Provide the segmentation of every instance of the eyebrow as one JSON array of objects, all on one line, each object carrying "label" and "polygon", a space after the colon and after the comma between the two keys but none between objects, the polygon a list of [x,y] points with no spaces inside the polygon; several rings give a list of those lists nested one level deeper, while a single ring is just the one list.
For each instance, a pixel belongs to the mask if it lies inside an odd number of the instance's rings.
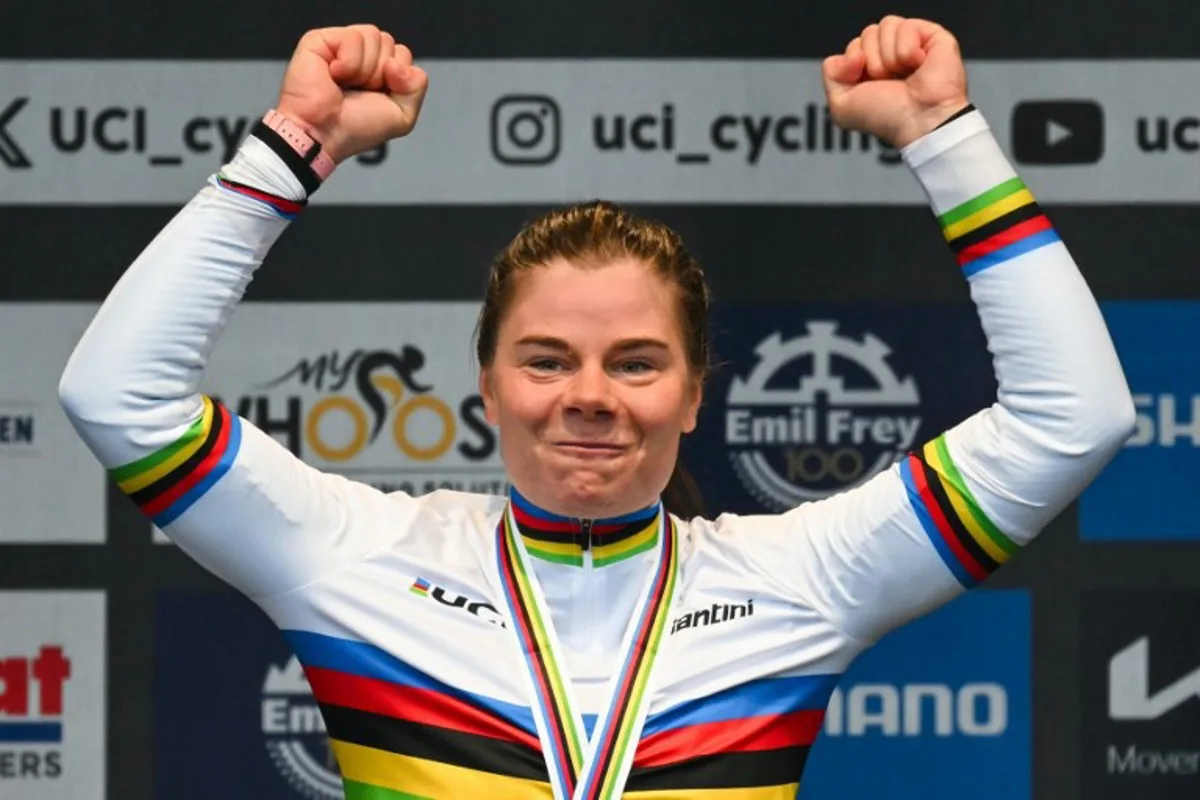
[{"label": "eyebrow", "polygon": [[[572,349],[566,341],[556,337],[546,336],[528,336],[519,340],[514,344],[518,347],[527,346],[538,346],[561,352],[570,352]],[[620,341],[612,348],[618,352],[624,352],[647,348],[665,350],[669,350],[669,345],[661,340],[649,338],[633,338]]]}]

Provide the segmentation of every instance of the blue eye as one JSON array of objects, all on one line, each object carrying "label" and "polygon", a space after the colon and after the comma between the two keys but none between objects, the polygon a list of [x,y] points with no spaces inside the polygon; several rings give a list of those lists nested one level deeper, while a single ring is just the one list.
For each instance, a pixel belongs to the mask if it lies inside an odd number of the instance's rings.
[{"label": "blue eye", "polygon": [[552,359],[545,358],[543,359],[537,359],[529,363],[529,366],[535,369],[546,371],[556,371],[561,366],[558,362]]},{"label": "blue eye", "polygon": [[638,374],[651,370],[653,367],[649,362],[638,360],[622,362],[621,367],[621,371]]}]

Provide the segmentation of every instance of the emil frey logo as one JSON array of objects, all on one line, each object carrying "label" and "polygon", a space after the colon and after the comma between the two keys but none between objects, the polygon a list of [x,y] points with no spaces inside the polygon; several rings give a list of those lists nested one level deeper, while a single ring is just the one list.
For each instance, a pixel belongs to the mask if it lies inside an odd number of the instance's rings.
[{"label": "emil frey logo", "polygon": [[809,321],[805,334],[785,340],[777,331],[756,346],[757,363],[746,377],[734,377],[729,390],[725,419],[725,440],[737,475],[750,493],[772,510],[783,511],[861,484],[897,461],[915,443],[923,418],[917,413],[920,397],[913,376],[899,377],[888,364],[889,346],[869,332],[860,340],[838,335],[836,321]]},{"label": "emil frey logo", "polygon": [[309,800],[340,800],[344,797],[342,783],[323,718],[298,659],[293,656],[282,669],[271,665],[264,683],[262,707],[262,728],[271,760],[290,785]]}]

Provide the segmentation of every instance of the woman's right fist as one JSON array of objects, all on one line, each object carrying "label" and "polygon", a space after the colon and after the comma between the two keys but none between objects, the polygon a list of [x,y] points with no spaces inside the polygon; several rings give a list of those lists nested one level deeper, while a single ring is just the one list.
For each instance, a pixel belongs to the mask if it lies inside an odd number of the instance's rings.
[{"label": "woman's right fist", "polygon": [[282,115],[305,127],[335,162],[372,149],[389,140],[407,135],[415,125],[428,84],[428,77],[421,68],[413,66],[411,51],[403,45],[398,45],[390,34],[371,24],[311,30],[302,37],[286,70],[276,108]]}]

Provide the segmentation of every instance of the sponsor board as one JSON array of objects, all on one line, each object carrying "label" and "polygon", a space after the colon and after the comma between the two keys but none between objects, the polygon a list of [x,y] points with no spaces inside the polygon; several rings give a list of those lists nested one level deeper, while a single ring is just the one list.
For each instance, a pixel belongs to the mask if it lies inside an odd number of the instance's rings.
[{"label": "sponsor board", "polygon": [[1085,596],[1082,608],[1080,657],[1083,671],[1080,686],[1082,753],[1082,796],[1096,800],[1193,800],[1200,785],[1200,640],[1195,636],[1196,622],[1200,617],[1200,592],[1141,590],[1090,590]]},{"label": "sponsor board", "polygon": [[991,403],[996,395],[991,361],[976,313],[971,306],[914,307],[796,306],[719,309],[713,317],[714,346],[720,367],[708,382],[698,429],[684,441],[684,456],[711,509],[742,513],[778,512],[863,484],[948,427]]},{"label": "sponsor board", "polygon": [[93,304],[28,303],[0,303],[0,427],[0,509],[0,543],[102,543],[105,539],[106,480],[103,468],[80,439],[61,408],[57,388],[69,356],[97,309]]},{"label": "sponsor board", "polygon": [[[421,495],[442,488],[486,494],[508,493],[495,430],[484,421],[471,339],[480,305],[473,303],[247,303],[242,305],[220,338],[205,373],[202,388],[313,466],[373,485],[383,491]],[[161,531],[155,528],[155,541],[166,541]]]},{"label": "sponsor board", "polygon": [[[423,62],[439,101],[427,103],[414,134],[348,161],[315,199],[316,204],[556,203],[599,196],[640,203],[819,203],[924,205],[925,197],[892,148],[871,137],[835,129],[826,106],[819,61],[657,60],[433,60]],[[0,204],[183,203],[231,156],[254,122],[276,99],[284,61],[9,61],[0,64]],[[1200,199],[1195,153],[1200,147],[1200,60],[1004,61],[969,61],[972,97],[1042,203],[1193,202]]]},{"label": "sponsor board", "polygon": [[0,738],[0,796],[8,800],[103,800],[106,791],[105,720],[106,609],[104,592],[68,592],[28,591],[24,592],[0,592]]},{"label": "sponsor board", "polygon": [[1132,393],[1137,414],[1135,431],[1114,458],[1084,492],[1079,504],[1079,526],[1081,539],[1098,541],[1143,540],[1200,540],[1200,518],[1193,511],[1190,500],[1200,488],[1200,361],[1196,357],[1196,344],[1200,339],[1200,301],[1156,301],[1152,302],[1106,302],[1102,308]]},{"label": "sponsor board", "polygon": [[925,800],[1019,800],[1032,798],[1031,601],[1025,590],[976,590],[886,636],[849,667],[830,700],[822,732],[811,750],[798,800],[870,800],[887,797],[910,797]]}]

